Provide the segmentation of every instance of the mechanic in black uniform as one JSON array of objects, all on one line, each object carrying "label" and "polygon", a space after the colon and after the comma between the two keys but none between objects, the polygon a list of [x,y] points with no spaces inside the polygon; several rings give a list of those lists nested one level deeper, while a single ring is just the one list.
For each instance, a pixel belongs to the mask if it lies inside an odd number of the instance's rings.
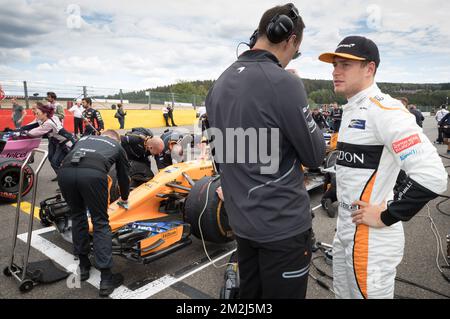
[{"label": "mechanic in black uniform", "polygon": [[85,109],[83,113],[83,118],[85,126],[85,131],[83,136],[94,135],[99,135],[100,132],[104,130],[104,122],[100,112],[92,107],[92,102],[91,98],[82,98],[82,104]]},{"label": "mechanic in black uniform", "polygon": [[[150,156],[158,156],[163,150],[163,143],[154,143],[153,138],[153,134],[150,129],[138,128],[132,129],[132,131],[121,137],[121,144],[126,152],[130,165],[131,187],[136,187],[150,180],[154,175],[151,166]],[[161,147],[156,147],[161,144]]]},{"label": "mechanic in black uniform", "polygon": [[[275,7],[264,13],[257,30],[252,37],[250,45],[252,50],[243,53],[236,62],[223,73],[208,93],[206,103],[212,147],[222,138],[228,154],[228,147],[234,144],[235,159],[220,162],[223,151],[215,149],[215,158],[219,163],[225,206],[231,227],[236,237],[241,284],[239,295],[241,299],[274,298],[305,298],[311,257],[311,235],[312,221],[309,196],[304,185],[304,176],[301,166],[316,168],[324,161],[325,143],[322,132],[318,128],[308,107],[308,100],[301,78],[284,70],[290,61],[298,57],[305,25],[293,3]],[[226,130],[231,128],[247,130],[252,128],[264,129],[267,134],[260,134],[259,141],[271,146],[271,160],[279,163],[276,172],[262,171],[268,166],[267,159],[258,158],[257,163],[239,163],[237,144],[227,138]],[[275,133],[278,128],[280,149],[274,149],[271,141]],[[245,152],[250,154],[253,146],[246,145]],[[214,131],[221,131],[215,136]]]},{"label": "mechanic in black uniform", "polygon": [[110,181],[108,173],[112,165],[116,165],[117,175],[122,200],[117,204],[128,210],[129,180],[129,165],[126,153],[120,144],[120,137],[118,133],[108,129],[100,136],[87,136],[80,139],[73,149],[66,157],[58,173],[58,181],[62,194],[71,210],[72,226],[72,234],[74,249],[74,254],[80,258],[80,271],[81,281],[89,279],[91,264],[88,257],[90,250],[90,239],[87,213],[86,209],[89,210],[94,229],[93,238],[93,244],[96,267],[101,271],[101,278],[99,296],[104,297],[110,295],[123,281],[123,276],[119,274],[112,274],[111,269],[113,265],[112,254],[112,236],[107,213]]},{"label": "mechanic in black uniform", "polygon": [[172,156],[175,155],[178,161],[183,155],[183,150],[182,146],[178,144],[183,138],[182,134],[178,132],[170,130],[166,130],[161,136],[160,138],[163,142],[164,148],[159,154],[154,156],[159,170],[163,169],[174,164]]}]

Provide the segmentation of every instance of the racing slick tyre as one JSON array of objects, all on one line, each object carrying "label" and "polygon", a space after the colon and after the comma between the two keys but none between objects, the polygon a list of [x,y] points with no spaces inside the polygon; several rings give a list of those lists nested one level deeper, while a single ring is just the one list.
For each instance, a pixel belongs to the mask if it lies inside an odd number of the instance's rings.
[{"label": "racing slick tyre", "polygon": [[[223,203],[219,198],[216,192],[217,188],[220,187],[220,178],[207,176],[197,181],[186,198],[184,213],[185,221],[191,225],[192,234],[201,240],[203,234],[204,240],[210,242],[219,244],[229,242],[234,239],[234,235],[229,225],[228,218]],[[201,220],[201,231],[199,227],[199,220]],[[208,187],[209,192],[207,197]]]},{"label": "racing slick tyre", "polygon": [[[0,201],[11,202],[17,201],[18,194],[19,190],[20,174],[21,167],[23,163],[22,161],[11,159],[0,158]],[[24,170],[24,182],[22,192],[22,196],[28,194],[32,187],[34,180],[34,173],[31,167],[27,165]]]}]

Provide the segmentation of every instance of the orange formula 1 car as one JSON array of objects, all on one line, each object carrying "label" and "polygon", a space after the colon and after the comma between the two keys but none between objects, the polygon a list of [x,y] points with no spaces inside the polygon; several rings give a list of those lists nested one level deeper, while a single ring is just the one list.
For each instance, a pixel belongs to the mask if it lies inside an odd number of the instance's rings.
[{"label": "orange formula 1 car", "polygon": [[[233,235],[223,203],[215,192],[220,185],[220,176],[216,175],[211,161],[197,160],[173,165],[162,170],[151,180],[134,189],[130,194],[128,201],[129,209],[125,210],[114,202],[109,206],[109,220],[113,235],[113,253],[144,264],[166,255],[191,243],[190,235],[217,244],[226,243],[233,240]],[[71,221],[69,217],[70,210],[65,201],[59,196],[47,199],[40,203],[40,215],[41,223],[45,226],[55,226],[64,238],[71,242]],[[324,177],[321,169],[314,171],[305,169],[305,185],[308,191],[324,184]],[[324,162],[324,166],[334,166],[333,159],[329,158],[336,146],[336,138],[330,138],[327,157]]]},{"label": "orange formula 1 car", "polygon": [[[133,190],[130,194],[128,201],[129,209],[125,210],[115,202],[110,205],[108,210],[111,229],[113,234],[113,253],[133,261],[146,264],[154,260],[164,256],[191,243],[190,234],[207,241],[217,243],[226,243],[234,239],[223,204],[218,197],[216,190],[220,185],[220,176],[215,175],[211,161],[204,161],[200,160],[176,164],[160,171],[153,179]],[[66,240],[71,241],[71,221],[69,217],[70,209],[60,195],[43,201],[40,205],[40,215],[41,223],[45,226],[55,226]],[[90,233],[94,229],[90,225]]]}]

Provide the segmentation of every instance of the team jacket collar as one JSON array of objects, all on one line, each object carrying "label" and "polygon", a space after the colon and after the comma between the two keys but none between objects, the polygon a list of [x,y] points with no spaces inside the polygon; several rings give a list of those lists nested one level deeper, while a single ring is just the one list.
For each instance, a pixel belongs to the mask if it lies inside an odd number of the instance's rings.
[{"label": "team jacket collar", "polygon": [[360,103],[365,99],[370,96],[376,95],[376,94],[380,92],[380,90],[375,82],[373,85],[366,89],[360,92],[354,96],[349,99],[347,104],[346,106],[347,108]]},{"label": "team jacket collar", "polygon": [[276,64],[281,67],[282,67],[277,57],[268,51],[264,50],[254,49],[253,50],[249,50],[245,52],[239,57],[238,61],[241,62],[272,62]]}]

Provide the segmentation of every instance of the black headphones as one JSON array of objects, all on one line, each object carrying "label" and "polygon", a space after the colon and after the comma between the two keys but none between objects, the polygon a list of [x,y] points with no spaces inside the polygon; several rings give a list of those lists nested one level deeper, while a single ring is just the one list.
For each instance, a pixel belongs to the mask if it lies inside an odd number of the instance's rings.
[{"label": "black headphones", "polygon": [[[271,20],[267,27],[266,32],[269,41],[275,44],[281,43],[283,41],[288,39],[292,34],[295,27],[295,23],[299,16],[298,10],[293,3],[286,4],[290,7],[289,15],[279,14],[275,15]],[[250,38],[249,46],[252,49],[256,43],[258,36],[259,31],[260,30],[256,29]]]}]

